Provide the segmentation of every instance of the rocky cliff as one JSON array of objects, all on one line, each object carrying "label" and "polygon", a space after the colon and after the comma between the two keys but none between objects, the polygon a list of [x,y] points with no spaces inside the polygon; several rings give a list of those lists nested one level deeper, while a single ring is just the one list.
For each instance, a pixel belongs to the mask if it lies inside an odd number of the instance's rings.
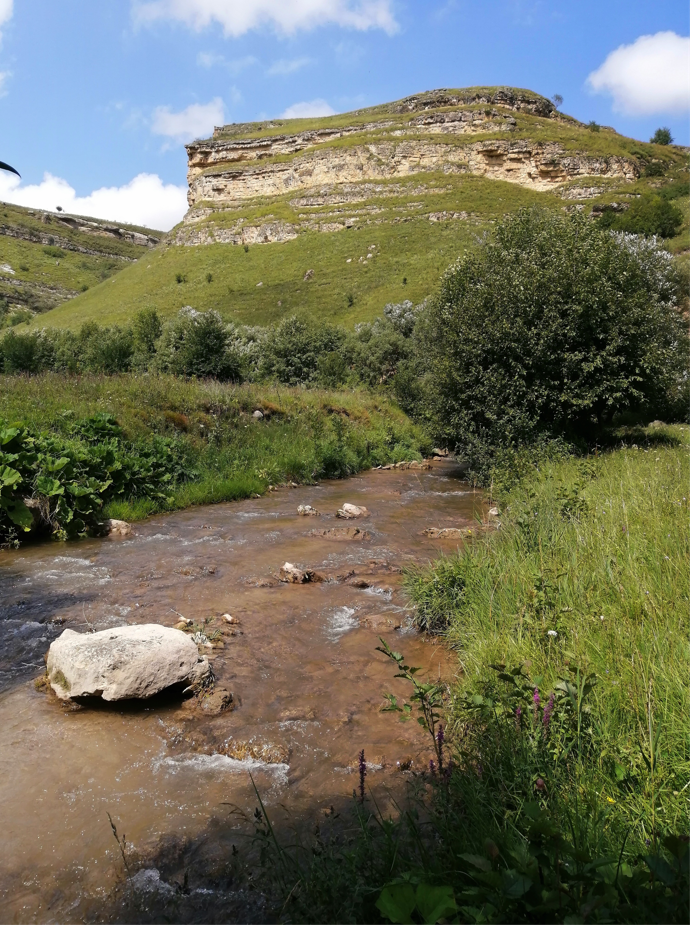
[{"label": "rocky cliff", "polygon": [[[583,198],[565,187],[588,178],[631,182],[640,175],[636,159],[609,142],[598,146],[587,128],[559,113],[550,101],[529,92],[504,88],[482,88],[473,90],[440,90],[414,96],[391,104],[318,120],[290,120],[217,127],[212,138],[187,145],[190,210],[173,240],[181,244],[230,243],[243,244],[285,241],[306,230],[335,231],[352,226],[382,211],[375,201],[388,193],[381,184],[436,175],[451,178],[465,175],[504,181],[542,192],[558,190],[568,198]],[[305,204],[313,208],[320,197],[334,205],[362,204],[357,211],[347,207],[329,215],[299,214]],[[465,210],[436,208],[428,212],[439,220],[456,217]],[[398,188],[397,195],[408,199],[407,211],[415,211],[407,191]],[[261,222],[251,215],[259,204],[265,206]],[[284,214],[266,213],[266,207],[274,202]]]}]

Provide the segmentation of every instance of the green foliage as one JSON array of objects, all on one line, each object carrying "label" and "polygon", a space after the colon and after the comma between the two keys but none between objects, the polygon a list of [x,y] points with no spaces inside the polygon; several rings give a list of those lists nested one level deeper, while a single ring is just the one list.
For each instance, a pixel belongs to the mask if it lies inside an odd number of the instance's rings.
[{"label": "green foliage", "polygon": [[189,308],[182,310],[175,319],[167,323],[163,331],[157,357],[157,361],[161,369],[178,375],[237,380],[241,379],[240,358],[229,349],[228,332],[219,314],[213,311],[201,313]]},{"label": "green foliage", "polygon": [[673,143],[673,140],[670,129],[666,127],[659,127],[654,133],[650,140],[652,144],[669,145]]},{"label": "green foliage", "polygon": [[269,332],[264,347],[261,368],[263,374],[288,385],[307,384],[316,380],[320,371],[320,358],[338,351],[344,341],[344,333],[333,326],[306,321],[293,316],[284,320]]},{"label": "green foliage", "polygon": [[43,253],[50,257],[57,258],[65,258],[65,251],[59,247],[54,246],[50,245],[43,246]]},{"label": "green foliage", "polygon": [[161,321],[155,308],[143,308],[135,315],[133,325],[133,337],[135,349],[146,358],[151,358],[155,354],[157,342],[161,335],[163,330]]},{"label": "green foliage", "polygon": [[623,212],[615,212],[611,210],[605,210],[599,221],[601,227],[622,232],[667,238],[674,237],[683,223],[683,216],[680,210],[665,198],[657,195],[645,195],[635,200],[628,209]]},{"label": "green foliage", "polygon": [[421,321],[419,352],[427,372],[423,411],[430,419],[435,437],[469,461],[477,477],[487,478],[498,450],[512,450],[540,439],[591,440],[594,428],[610,421],[619,412],[644,409],[653,416],[666,413],[667,396],[683,388],[688,342],[682,318],[675,308],[675,279],[670,255],[635,238],[608,234],[580,214],[561,215],[527,210],[504,220],[476,253],[463,256],[445,275],[440,291]]},{"label": "green foliage", "polygon": [[588,123],[588,129],[592,132],[600,132],[601,126],[596,122],[592,120]]},{"label": "green foliage", "polygon": [[679,180],[673,182],[668,185],[663,187],[657,191],[657,195],[666,200],[674,200],[680,198],[689,196],[689,180]]},{"label": "green foliage", "polygon": [[652,160],[645,163],[644,174],[647,177],[657,177],[664,176],[665,172],[665,164],[658,160]]},{"label": "green foliage", "polygon": [[124,441],[119,426],[110,414],[98,414],[71,427],[69,437],[60,438],[47,432],[36,432],[22,426],[11,427],[0,421],[0,545],[16,542],[20,535],[34,529],[50,533],[59,540],[100,531],[104,503],[120,497],[142,497],[164,501],[171,484],[190,475],[185,466],[181,447],[163,438],[156,438],[144,445]]}]

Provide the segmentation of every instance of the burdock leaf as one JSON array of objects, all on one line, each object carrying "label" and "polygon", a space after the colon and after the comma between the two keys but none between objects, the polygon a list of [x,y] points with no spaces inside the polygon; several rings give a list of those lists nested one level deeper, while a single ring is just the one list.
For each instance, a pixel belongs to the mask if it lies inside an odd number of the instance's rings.
[{"label": "burdock leaf", "polygon": [[426,925],[434,925],[442,919],[448,919],[457,912],[457,908],[453,888],[449,886],[432,886],[425,884],[419,884],[416,893],[416,900],[417,908]]},{"label": "burdock leaf", "polygon": [[376,905],[383,917],[394,923],[401,923],[401,925],[409,925],[412,921],[412,913],[416,904],[415,892],[412,885],[408,883],[401,884],[391,884],[384,887],[377,901]]}]

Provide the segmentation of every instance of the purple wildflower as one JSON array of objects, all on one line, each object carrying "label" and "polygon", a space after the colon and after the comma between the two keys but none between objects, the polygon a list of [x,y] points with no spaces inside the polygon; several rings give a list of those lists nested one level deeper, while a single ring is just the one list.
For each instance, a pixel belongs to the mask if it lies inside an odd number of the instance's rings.
[{"label": "purple wildflower", "polygon": [[545,733],[547,733],[551,719],[554,707],[555,697],[553,691],[550,696],[549,700],[543,711],[543,726]]},{"label": "purple wildflower", "polygon": [[367,774],[367,769],[364,748],[359,755],[359,780],[360,802],[364,804],[365,794],[365,778]]},{"label": "purple wildflower", "polygon": [[443,754],[444,734],[444,730],[442,724],[440,723],[436,734],[437,752],[440,773],[442,772],[443,766]]}]

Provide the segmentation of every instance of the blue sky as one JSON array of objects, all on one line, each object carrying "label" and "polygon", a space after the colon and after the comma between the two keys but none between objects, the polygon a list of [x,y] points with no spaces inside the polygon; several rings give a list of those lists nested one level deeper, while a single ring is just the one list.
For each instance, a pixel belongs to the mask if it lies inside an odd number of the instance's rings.
[{"label": "blue sky", "polygon": [[658,125],[669,125],[677,143],[689,145],[688,59],[689,7],[680,0],[483,0],[99,0],[0,0],[0,115],[3,129],[0,156],[21,171],[22,183],[3,173],[0,177],[0,199],[46,208],[55,207],[168,228],[184,213],[186,158],[183,141],[210,133],[214,124],[262,119],[289,113],[343,111],[396,99],[420,90],[485,84],[520,86],[548,95],[562,94],[564,111],[580,119],[610,125],[626,135],[647,140]]}]

